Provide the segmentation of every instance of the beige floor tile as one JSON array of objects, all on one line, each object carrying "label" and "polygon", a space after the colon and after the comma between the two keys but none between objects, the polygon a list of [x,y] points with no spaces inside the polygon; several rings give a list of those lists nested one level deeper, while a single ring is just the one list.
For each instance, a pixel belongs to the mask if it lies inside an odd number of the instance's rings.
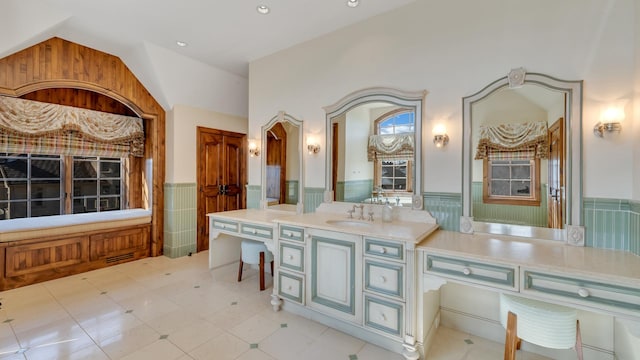
[{"label": "beige floor tile", "polygon": [[184,351],[189,352],[201,345],[214,338],[221,335],[224,331],[207,321],[202,319],[198,319],[186,326],[168,333],[168,340]]},{"label": "beige floor tile", "polygon": [[112,338],[134,328],[143,325],[143,322],[131,314],[123,312],[111,314],[105,314],[84,320],[80,324],[87,333],[95,342],[100,343],[107,339]]},{"label": "beige floor tile", "polygon": [[277,360],[267,354],[263,352],[258,349],[250,349],[250,350],[242,354],[240,357],[236,358],[236,360]]},{"label": "beige floor tile", "polygon": [[122,358],[124,360],[156,360],[160,359],[165,360],[170,360],[177,359],[185,355],[185,353],[167,340],[158,340]]},{"label": "beige floor tile", "polygon": [[141,348],[154,342],[159,339],[160,335],[153,329],[146,325],[140,325],[102,341],[98,344],[111,359],[120,359],[136,351]]},{"label": "beige floor tile", "polygon": [[357,359],[360,360],[404,360],[404,357],[400,354],[394,353],[375,345],[370,344],[366,344],[357,354]]},{"label": "beige floor tile", "polygon": [[231,360],[235,359],[242,354],[250,349],[249,344],[234,336],[227,333],[223,333],[193,350],[188,354],[197,360]]},{"label": "beige floor tile", "polygon": [[248,343],[258,343],[268,336],[270,335],[280,328],[280,324],[263,316],[257,314],[230,329],[229,332],[230,332]]},{"label": "beige floor tile", "polygon": [[277,331],[259,343],[259,349],[262,351],[279,360],[291,360],[304,359],[301,354],[305,352],[313,344],[314,340],[313,338],[304,333],[292,328],[286,327]]}]

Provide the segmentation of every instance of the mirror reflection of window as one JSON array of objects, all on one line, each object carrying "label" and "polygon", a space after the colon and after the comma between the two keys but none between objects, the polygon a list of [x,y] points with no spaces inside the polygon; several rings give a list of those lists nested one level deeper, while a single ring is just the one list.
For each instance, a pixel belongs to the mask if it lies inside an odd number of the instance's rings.
[{"label": "mirror reflection of window", "polygon": [[[410,178],[413,155],[413,151],[395,151],[398,153],[392,154],[384,154],[380,152],[376,153],[375,160],[374,184],[375,190],[371,193],[381,201],[384,196],[385,200],[390,197],[394,197],[401,193],[402,195],[412,191],[411,176]],[[396,109],[381,116],[374,121],[375,127],[375,135],[381,135],[391,139],[396,137],[399,139],[404,136],[413,136],[415,129],[415,114],[412,110],[404,109]]]}]

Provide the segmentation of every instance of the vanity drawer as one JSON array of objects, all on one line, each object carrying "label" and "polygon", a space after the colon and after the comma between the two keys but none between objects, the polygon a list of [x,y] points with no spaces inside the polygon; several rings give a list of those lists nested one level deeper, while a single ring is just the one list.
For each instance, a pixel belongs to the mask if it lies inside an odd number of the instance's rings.
[{"label": "vanity drawer", "polygon": [[296,227],[284,225],[279,225],[279,235],[280,239],[287,240],[304,242],[304,232],[303,228]]},{"label": "vanity drawer", "polygon": [[241,224],[241,233],[243,234],[255,236],[261,238],[268,239],[272,239],[273,233],[273,227],[255,225],[251,224]]},{"label": "vanity drawer", "polygon": [[383,258],[388,259],[395,260],[404,261],[404,247],[403,243],[381,240],[377,239],[365,238],[365,246],[364,251],[366,255],[374,256]]},{"label": "vanity drawer", "polygon": [[301,272],[304,272],[304,247],[299,245],[291,244],[284,242],[279,242],[280,257],[279,266],[285,268]]},{"label": "vanity drawer", "polygon": [[213,219],[213,227],[217,229],[223,230],[231,232],[237,232],[239,228],[239,224],[236,222],[228,220],[225,220]]},{"label": "vanity drawer", "polygon": [[364,286],[365,290],[372,291],[381,294],[395,297],[403,299],[404,293],[404,265],[394,263],[373,261],[365,258],[365,271]]},{"label": "vanity drawer", "polygon": [[626,313],[638,314],[640,311],[640,288],[625,286],[602,282],[602,281],[570,277],[552,273],[546,273],[525,269],[522,275],[522,294],[526,293],[540,295],[547,297],[589,306],[593,306]]},{"label": "vanity drawer", "polygon": [[468,282],[511,290],[517,290],[518,270],[516,266],[512,267],[504,265],[489,264],[463,258],[443,256],[439,255],[425,254],[425,273],[433,273],[444,277],[462,280]]},{"label": "vanity drawer", "polygon": [[304,277],[296,275],[283,271],[278,271],[278,294],[282,297],[296,302],[302,304],[304,301]]},{"label": "vanity drawer", "polygon": [[364,326],[393,336],[401,337],[403,332],[404,304],[397,302],[390,301],[366,295],[364,297]]}]

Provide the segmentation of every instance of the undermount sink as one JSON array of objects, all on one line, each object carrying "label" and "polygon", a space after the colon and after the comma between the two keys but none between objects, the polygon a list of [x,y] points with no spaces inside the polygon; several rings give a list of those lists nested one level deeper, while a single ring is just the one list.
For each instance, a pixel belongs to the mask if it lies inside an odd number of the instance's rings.
[{"label": "undermount sink", "polygon": [[345,219],[341,219],[339,220],[327,220],[326,223],[330,225],[344,226],[355,227],[370,227],[372,223],[368,222],[353,220]]}]

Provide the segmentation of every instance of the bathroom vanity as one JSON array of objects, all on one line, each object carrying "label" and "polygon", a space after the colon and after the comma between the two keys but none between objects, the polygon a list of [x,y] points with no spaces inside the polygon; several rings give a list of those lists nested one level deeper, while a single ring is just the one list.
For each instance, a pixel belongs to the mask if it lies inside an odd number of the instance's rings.
[{"label": "bathroom vanity", "polygon": [[427,211],[419,211],[404,207],[395,207],[393,222],[381,222],[382,205],[366,205],[349,214],[357,204],[345,203],[323,203],[312,213],[295,215],[268,210],[242,210],[210,214],[210,266],[215,267],[216,249],[220,249],[219,238],[221,234],[263,241],[273,253],[276,261],[273,291],[271,303],[276,311],[283,309],[299,314],[397,352],[402,352],[407,359],[418,359],[418,308],[416,293],[421,276],[416,246],[439,227]]}]

